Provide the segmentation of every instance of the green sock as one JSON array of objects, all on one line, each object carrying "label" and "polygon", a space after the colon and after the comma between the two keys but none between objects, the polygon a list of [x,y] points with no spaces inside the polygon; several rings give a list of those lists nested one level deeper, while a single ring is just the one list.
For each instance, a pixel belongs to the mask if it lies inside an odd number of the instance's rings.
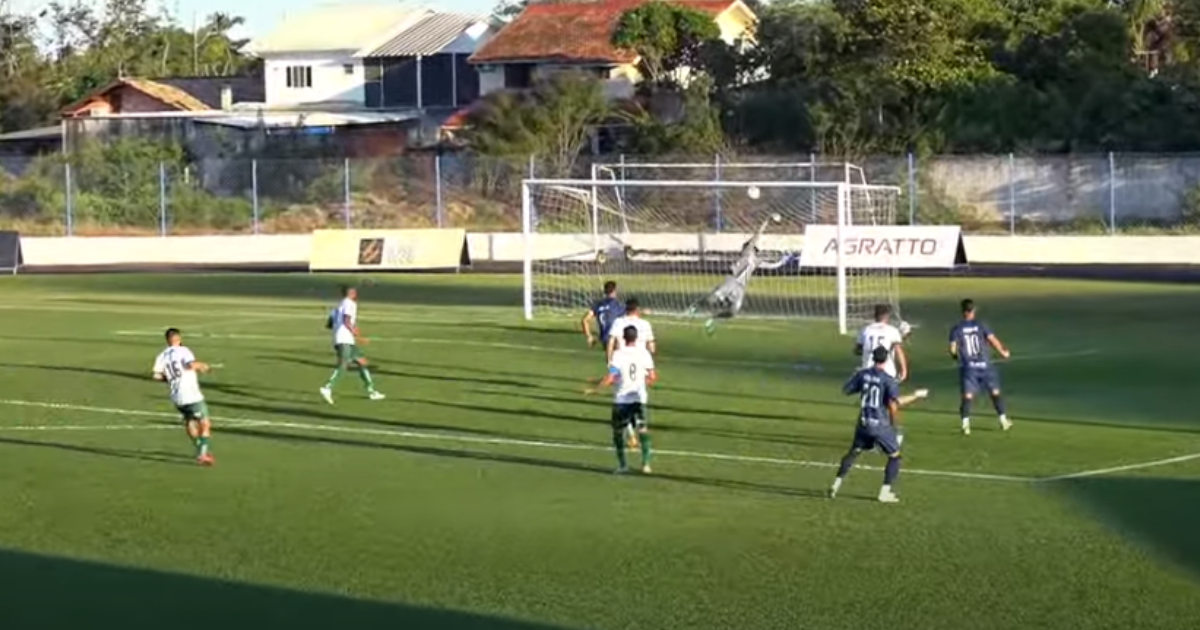
[{"label": "green sock", "polygon": [[613,444],[615,448],[619,467],[623,469],[627,467],[626,448],[623,434],[619,432],[614,432],[613,439]]},{"label": "green sock", "polygon": [[652,457],[651,442],[651,435],[647,432],[639,435],[642,462],[643,466],[649,465]]},{"label": "green sock", "polygon": [[338,367],[334,369],[334,370],[326,384],[325,387],[331,389],[341,377],[342,371],[342,367]]},{"label": "green sock", "polygon": [[196,439],[197,449],[197,455],[202,456],[207,455],[209,450],[209,437],[200,437]]},{"label": "green sock", "polygon": [[364,386],[369,393],[374,391],[373,381],[369,369],[365,366],[359,366],[359,374]]}]

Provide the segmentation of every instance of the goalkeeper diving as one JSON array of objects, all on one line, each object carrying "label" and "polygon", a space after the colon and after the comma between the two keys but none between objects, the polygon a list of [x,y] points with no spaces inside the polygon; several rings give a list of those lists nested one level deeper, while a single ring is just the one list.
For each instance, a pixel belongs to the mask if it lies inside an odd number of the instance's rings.
[{"label": "goalkeeper diving", "polygon": [[750,279],[756,271],[763,270],[768,271],[778,269],[795,261],[797,255],[789,253],[775,262],[764,262],[760,257],[759,241],[770,222],[779,223],[783,218],[778,214],[773,214],[765,220],[754,235],[745,243],[740,251],[738,260],[732,265],[730,275],[706,297],[691,306],[688,315],[694,315],[702,310],[708,313],[709,317],[705,323],[706,332],[711,335],[715,332],[716,320],[736,317],[743,306]]}]

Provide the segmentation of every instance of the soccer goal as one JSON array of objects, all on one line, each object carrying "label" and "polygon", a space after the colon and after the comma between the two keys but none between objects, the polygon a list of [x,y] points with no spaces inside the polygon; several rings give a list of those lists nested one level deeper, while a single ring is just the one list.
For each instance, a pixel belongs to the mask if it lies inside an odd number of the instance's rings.
[{"label": "soccer goal", "polygon": [[[619,182],[627,180],[702,180],[715,182],[730,181],[753,181],[839,182],[867,185],[866,172],[861,166],[846,162],[826,162],[816,161],[794,162],[740,162],[722,161],[719,156],[709,162],[633,162],[625,160],[623,155],[621,160],[616,162],[596,162],[591,165],[591,178]],[[714,199],[714,228],[719,230],[724,228],[721,209],[722,199],[718,194]],[[613,191],[613,197],[620,212],[625,213],[624,186],[617,186]]]},{"label": "soccer goal", "polygon": [[898,275],[896,269],[856,269],[845,266],[838,246],[832,263],[807,269],[800,264],[807,226],[835,226],[839,244],[846,225],[894,225],[900,188],[843,182],[769,181],[642,180],[598,178],[590,180],[524,180],[522,188],[522,214],[524,238],[525,315],[568,313],[576,315],[598,298],[599,287],[607,280],[617,281],[624,296],[637,296],[644,307],[658,315],[684,315],[729,275],[746,242],[761,230],[758,246],[763,260],[794,261],[770,271],[760,271],[751,278],[739,317],[836,320],[842,332],[870,318],[873,305],[883,302],[898,308]]}]

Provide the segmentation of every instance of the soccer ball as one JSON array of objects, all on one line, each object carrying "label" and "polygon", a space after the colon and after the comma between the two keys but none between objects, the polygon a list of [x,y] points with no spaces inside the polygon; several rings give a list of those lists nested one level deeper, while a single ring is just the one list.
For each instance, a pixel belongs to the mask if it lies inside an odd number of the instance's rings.
[{"label": "soccer ball", "polygon": [[782,216],[778,213],[773,213],[770,218],[775,223],[781,223],[782,221]]},{"label": "soccer ball", "polygon": [[756,186],[752,186],[747,189],[747,194],[750,199],[758,199],[760,196],[760,189]]},{"label": "soccer ball", "polygon": [[896,325],[903,337],[908,337],[912,332],[912,327],[907,321],[901,321]]}]

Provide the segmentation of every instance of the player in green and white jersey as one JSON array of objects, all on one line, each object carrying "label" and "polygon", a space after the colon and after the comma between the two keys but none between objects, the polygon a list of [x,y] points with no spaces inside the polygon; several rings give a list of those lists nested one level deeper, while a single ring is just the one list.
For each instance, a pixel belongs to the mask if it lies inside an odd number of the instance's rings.
[{"label": "player in green and white jersey", "polygon": [[171,327],[165,334],[168,347],[158,355],[153,368],[153,379],[168,382],[171,401],[182,415],[187,433],[195,445],[197,462],[205,466],[212,466],[215,462],[210,450],[211,422],[205,400],[199,385],[198,374],[209,372],[209,366],[205,363],[198,361],[190,349],[183,345],[180,330]]},{"label": "player in green and white jersey", "polygon": [[370,400],[381,400],[386,397],[375,389],[366,357],[360,351],[359,344],[366,341],[360,334],[357,324],[357,290],[352,287],[343,287],[343,300],[329,316],[327,328],[333,330],[334,336],[333,340],[337,361],[335,368],[328,381],[319,391],[323,399],[330,404],[334,404],[332,390],[344,370],[348,370],[353,366],[357,367],[359,374]]}]

